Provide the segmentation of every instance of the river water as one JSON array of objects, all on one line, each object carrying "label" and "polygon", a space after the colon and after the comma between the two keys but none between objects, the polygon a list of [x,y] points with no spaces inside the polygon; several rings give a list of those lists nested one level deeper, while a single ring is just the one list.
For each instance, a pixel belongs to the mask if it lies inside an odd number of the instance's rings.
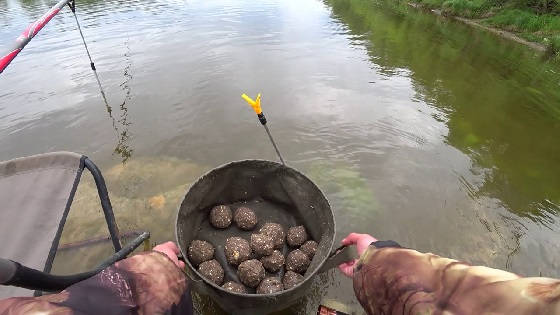
[{"label": "river water", "polygon": [[[275,160],[275,154],[260,124],[240,95],[263,93],[263,105],[271,130],[287,162],[313,179],[331,202],[337,221],[337,242],[350,231],[368,232],[380,239],[395,239],[405,246],[532,276],[560,277],[560,145],[560,66],[527,48],[465,25],[426,13],[374,1],[356,0],[295,0],[91,1],[77,2],[77,12],[108,99],[110,110],[103,103],[72,15],[67,8],[51,21],[0,77],[0,156],[2,160],[50,151],[69,150],[87,154],[104,172],[121,231],[150,230],[153,243],[174,238],[174,215],[180,200],[189,186],[201,174],[228,161],[252,158]],[[71,242],[107,234],[90,177],[83,179],[62,242]],[[55,3],[42,0],[7,0],[0,2],[0,49],[7,49],[23,29]],[[352,293],[352,282],[333,270],[317,278],[313,290],[298,309],[307,314],[321,303],[338,303],[358,314],[361,310]],[[111,248],[106,244],[91,248],[60,252],[56,261],[55,272],[70,273],[95,265]],[[212,305],[203,304],[203,313],[214,313]]]}]

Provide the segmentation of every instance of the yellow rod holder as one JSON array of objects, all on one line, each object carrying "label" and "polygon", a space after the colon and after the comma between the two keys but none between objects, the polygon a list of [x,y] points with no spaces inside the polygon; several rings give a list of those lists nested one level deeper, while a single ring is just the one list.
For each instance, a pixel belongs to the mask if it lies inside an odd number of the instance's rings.
[{"label": "yellow rod holder", "polygon": [[241,96],[253,109],[257,115],[261,123],[265,129],[270,140],[282,164],[285,165],[284,159],[283,159],[281,154],[273,138],[267,125],[267,121],[261,107],[261,95],[260,92],[254,100],[247,95],[243,93]]},{"label": "yellow rod holder", "polygon": [[257,115],[258,115],[262,114],[261,101],[261,96],[260,92],[257,96],[256,100],[254,100],[247,95],[246,94],[242,94],[242,98],[251,106]]}]

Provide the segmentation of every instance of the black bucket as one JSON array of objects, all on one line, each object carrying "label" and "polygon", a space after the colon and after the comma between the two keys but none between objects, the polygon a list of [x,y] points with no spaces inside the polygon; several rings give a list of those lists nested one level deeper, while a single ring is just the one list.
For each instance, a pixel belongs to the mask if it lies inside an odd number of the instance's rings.
[{"label": "black bucket", "polygon": [[[228,291],[205,279],[187,259],[187,275],[194,290],[207,295],[229,313],[264,314],[290,306],[308,290],[314,276],[336,266],[342,262],[351,259],[356,254],[347,247],[342,247],[332,251],[335,235],[335,223],[333,213],[327,200],[318,187],[304,175],[292,168],[275,162],[259,160],[247,160],[226,164],[211,171],[194,183],[187,193],[178,211],[176,223],[176,233],[177,241],[183,257],[187,257],[187,248],[193,239],[202,239],[211,242],[216,248],[216,258],[225,269],[225,281],[238,281],[235,269],[224,260],[223,245],[226,238],[234,235],[249,239],[251,232],[240,230],[233,224],[228,229],[219,231],[212,228],[208,220],[209,211],[214,205],[229,204],[234,209],[241,204],[250,206],[256,213],[259,220],[256,230],[265,222],[277,222],[287,227],[304,224],[311,238],[318,242],[318,249],[301,283],[290,289],[272,294],[241,294]],[[287,244],[284,249],[284,254],[288,252]]]}]

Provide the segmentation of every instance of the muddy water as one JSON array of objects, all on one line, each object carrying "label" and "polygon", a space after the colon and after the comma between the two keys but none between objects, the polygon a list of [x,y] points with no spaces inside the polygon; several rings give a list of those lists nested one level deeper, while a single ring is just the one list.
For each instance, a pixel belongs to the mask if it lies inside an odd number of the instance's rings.
[{"label": "muddy water", "polygon": [[[560,66],[521,46],[457,23],[413,10],[365,0],[163,1],[89,1],[78,3],[78,14],[109,100],[110,111],[103,103],[69,9],[58,15],[0,77],[0,158],[4,159],[55,150],[71,150],[89,155],[104,171],[121,231],[150,230],[153,243],[173,238],[175,210],[190,183],[207,170],[229,161],[250,158],[275,159],[275,154],[256,118],[238,95],[263,93],[263,103],[270,127],[288,163],[311,177],[323,190],[333,207],[337,221],[337,241],[350,231],[367,232],[379,238],[397,240],[406,246],[529,275],[560,276],[560,245],[558,215],[560,208]],[[63,242],[71,242],[107,234],[90,177],[79,188]],[[321,302],[339,304],[359,313],[350,281],[334,271],[318,278],[310,295],[295,308],[307,314]],[[0,3],[0,48],[6,48],[23,28],[54,4],[49,1],[7,1]],[[85,249],[60,252],[54,269],[62,274],[77,271],[96,264],[111,249],[107,244]],[[216,312],[204,300],[201,307],[206,314]]]}]

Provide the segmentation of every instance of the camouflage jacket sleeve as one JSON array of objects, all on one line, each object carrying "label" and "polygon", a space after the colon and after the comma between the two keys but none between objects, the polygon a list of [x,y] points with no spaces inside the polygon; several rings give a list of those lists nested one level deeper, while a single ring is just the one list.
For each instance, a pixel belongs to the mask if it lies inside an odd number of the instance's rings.
[{"label": "camouflage jacket sleeve", "polygon": [[560,314],[560,280],[546,278],[523,278],[512,273],[480,266],[471,266],[465,263],[431,254],[424,254],[414,250],[399,248],[376,248],[372,244],[356,264],[354,272],[354,289],[358,299],[368,314]]},{"label": "camouflage jacket sleeve", "polygon": [[192,307],[186,279],[182,271],[166,256],[158,252],[152,251],[136,255],[121,261],[105,269],[95,276],[73,285],[58,294],[45,295],[40,297],[17,297],[0,300],[0,314],[145,314],[154,314],[171,313],[192,314]]}]

